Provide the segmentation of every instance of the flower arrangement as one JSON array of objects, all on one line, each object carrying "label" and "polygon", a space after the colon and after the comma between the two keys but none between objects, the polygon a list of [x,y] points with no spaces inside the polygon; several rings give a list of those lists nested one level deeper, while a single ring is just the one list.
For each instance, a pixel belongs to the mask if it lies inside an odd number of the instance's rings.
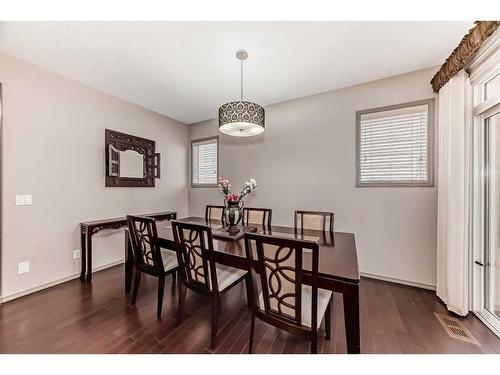
[{"label": "flower arrangement", "polygon": [[228,180],[223,178],[224,177],[219,177],[218,185],[224,195],[227,202],[238,203],[242,201],[245,196],[253,191],[257,186],[256,180],[252,178],[248,181],[244,182],[242,190],[239,194],[235,194],[231,192],[231,185]]}]

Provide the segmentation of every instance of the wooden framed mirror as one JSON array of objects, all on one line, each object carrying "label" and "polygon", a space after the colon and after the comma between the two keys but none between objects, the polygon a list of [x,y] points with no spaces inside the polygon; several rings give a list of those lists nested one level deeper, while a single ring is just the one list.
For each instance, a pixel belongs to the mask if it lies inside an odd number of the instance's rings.
[{"label": "wooden framed mirror", "polygon": [[155,142],[151,140],[108,129],[105,129],[105,136],[106,172],[105,187],[155,187],[155,178],[160,178],[160,154],[155,152]]}]

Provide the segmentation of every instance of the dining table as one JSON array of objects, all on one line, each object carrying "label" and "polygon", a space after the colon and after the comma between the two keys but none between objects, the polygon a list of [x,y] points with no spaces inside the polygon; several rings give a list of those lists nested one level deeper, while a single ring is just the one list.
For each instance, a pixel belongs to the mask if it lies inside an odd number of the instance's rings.
[{"label": "dining table", "polygon": [[[359,287],[360,279],[355,238],[354,233],[336,232],[328,232],[316,230],[302,230],[298,231],[292,227],[278,226],[251,225],[257,228],[256,233],[288,238],[312,240],[319,244],[319,287],[328,290],[342,294],[347,350],[348,354],[360,354],[360,326]],[[252,265],[246,256],[244,240],[227,238],[227,236],[217,236],[216,232],[221,230],[222,225],[221,221],[207,219],[199,217],[186,217],[176,221],[207,225],[212,229],[213,237],[214,260],[218,263],[244,270],[249,270]],[[175,250],[174,237],[170,220],[157,223],[158,241],[160,248]],[[125,292],[130,292],[132,285],[134,257],[127,230],[126,233],[125,266]],[[306,285],[311,282],[307,276],[307,270],[310,265],[307,259],[304,263],[305,276],[303,281]]]}]

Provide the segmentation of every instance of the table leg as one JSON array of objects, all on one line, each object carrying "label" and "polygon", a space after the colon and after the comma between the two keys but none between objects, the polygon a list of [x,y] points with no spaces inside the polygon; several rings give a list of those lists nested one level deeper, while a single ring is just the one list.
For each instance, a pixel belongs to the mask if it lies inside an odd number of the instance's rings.
[{"label": "table leg", "polygon": [[125,293],[129,293],[131,289],[133,274],[134,254],[133,256],[132,248],[128,231],[126,229],[125,234]]},{"label": "table leg", "polygon": [[82,227],[81,232],[81,251],[80,249],[81,255],[81,270],[80,279],[85,282],[86,268],[86,250],[87,252],[86,245],[86,235]]},{"label": "table leg", "polygon": [[87,251],[87,271],[86,280],[87,282],[91,282],[92,278],[92,230],[91,228],[87,228],[87,232],[86,236],[87,240],[87,247],[86,245]]},{"label": "table leg", "polygon": [[351,285],[346,285],[343,293],[344,315],[347,347],[348,354],[360,354],[360,331],[359,308],[359,284],[353,284]]}]

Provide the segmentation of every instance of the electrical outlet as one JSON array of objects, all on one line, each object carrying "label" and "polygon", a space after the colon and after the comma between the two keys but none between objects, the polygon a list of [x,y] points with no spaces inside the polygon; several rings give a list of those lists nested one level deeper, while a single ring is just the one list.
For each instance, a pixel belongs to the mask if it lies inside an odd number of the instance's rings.
[{"label": "electrical outlet", "polygon": [[76,249],[78,250],[74,250],[73,253],[73,259],[80,259],[81,257],[81,253],[80,249]]},{"label": "electrical outlet", "polygon": [[18,275],[26,273],[28,273],[30,269],[30,262],[28,261],[24,261],[26,262],[22,262],[18,263]]}]

